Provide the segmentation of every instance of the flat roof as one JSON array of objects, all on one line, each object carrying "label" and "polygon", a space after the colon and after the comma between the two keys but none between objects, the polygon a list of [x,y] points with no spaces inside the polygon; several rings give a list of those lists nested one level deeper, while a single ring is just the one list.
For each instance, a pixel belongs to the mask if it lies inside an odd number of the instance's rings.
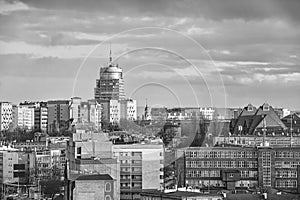
[{"label": "flat roof", "polygon": [[93,174],[91,175],[80,175],[80,176],[75,179],[77,180],[113,180],[113,179],[110,175],[106,174]]},{"label": "flat roof", "polygon": [[148,189],[150,190],[145,189],[147,190],[142,190],[141,194],[147,195],[145,194],[161,196],[178,197],[190,197],[205,196],[209,197],[216,196],[223,196],[219,194],[205,194],[197,192],[185,191],[178,191],[166,193],[162,192],[163,191]]},{"label": "flat roof", "polygon": [[123,145],[124,144],[113,145],[113,148],[116,149],[161,149],[163,148],[163,144],[141,144],[133,143],[135,144],[131,144]]}]

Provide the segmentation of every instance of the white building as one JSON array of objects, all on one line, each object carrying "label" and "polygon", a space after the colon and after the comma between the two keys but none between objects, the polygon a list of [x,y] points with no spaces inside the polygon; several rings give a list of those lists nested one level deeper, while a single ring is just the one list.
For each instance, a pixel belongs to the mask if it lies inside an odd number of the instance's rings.
[{"label": "white building", "polygon": [[18,152],[12,151],[0,151],[0,166],[2,166],[0,169],[0,183],[11,183],[18,182],[18,179],[20,178],[14,178],[14,164],[18,164]]},{"label": "white building", "polygon": [[10,128],[12,121],[12,104],[8,102],[0,102],[0,131],[4,130],[8,130]]},{"label": "white building", "polygon": [[283,110],[282,108],[283,113],[282,118],[287,116],[291,114],[291,111],[288,109],[284,108]]},{"label": "white building", "polygon": [[[34,125],[33,129],[43,132],[46,132],[47,130],[48,113],[47,104],[46,102],[34,102],[26,101],[19,104],[19,107],[23,107],[32,108],[34,109]],[[13,106],[13,122],[15,129],[18,125],[17,123],[18,119],[18,110],[16,107],[18,106]]]},{"label": "white building", "polygon": [[199,108],[201,114],[202,114],[205,119],[212,120],[214,116],[215,110],[214,108],[210,107],[203,107]]},{"label": "white building", "polygon": [[167,115],[167,119],[178,120],[180,120],[189,119],[190,117],[187,113],[181,112],[169,112]]},{"label": "white building", "polygon": [[14,109],[14,128],[18,128],[17,127],[28,130],[33,130],[34,128],[34,115],[35,111],[34,107],[25,105],[21,105],[19,106],[15,106]]},{"label": "white building", "polygon": [[79,97],[73,97],[72,99],[71,97],[70,108],[70,118],[74,119],[73,120],[73,124],[75,124],[79,122],[81,120],[80,111],[81,98]]},{"label": "white building", "polygon": [[35,108],[35,129],[39,129],[43,132],[46,132],[47,130],[48,113],[48,110],[46,106],[42,106]]},{"label": "white building", "polygon": [[121,111],[120,110],[120,102],[117,100],[110,100],[109,110],[110,108],[109,115],[110,119],[109,121],[113,124],[119,124],[120,120]]},{"label": "white building", "polygon": [[133,121],[137,119],[137,105],[136,100],[132,99],[125,99],[120,101],[120,118],[128,120]]}]

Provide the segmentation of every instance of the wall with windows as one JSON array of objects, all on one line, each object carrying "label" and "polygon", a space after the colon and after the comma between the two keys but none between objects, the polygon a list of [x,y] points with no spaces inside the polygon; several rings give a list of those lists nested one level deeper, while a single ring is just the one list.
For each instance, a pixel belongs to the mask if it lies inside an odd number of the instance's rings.
[{"label": "wall with windows", "polygon": [[300,166],[300,147],[287,148],[283,147],[279,148],[260,148],[238,147],[215,147],[211,148],[205,147],[190,147],[190,148],[178,150],[184,154],[177,153],[177,155],[185,157],[182,159],[178,159],[179,162],[183,162],[186,168],[178,169],[178,171],[185,171],[185,184],[203,187],[210,185],[219,187],[223,187],[227,184],[222,181],[221,174],[223,170],[237,170],[240,175],[240,179],[235,182],[235,187],[253,187],[258,186],[278,188],[297,189],[297,180],[298,176],[297,167]]},{"label": "wall with windows", "polygon": [[141,189],[161,189],[163,186],[163,178],[164,156],[164,150],[162,144],[133,144],[131,145],[113,145],[114,156],[117,157],[120,162],[120,179],[121,199],[126,199],[139,198],[139,193]]}]

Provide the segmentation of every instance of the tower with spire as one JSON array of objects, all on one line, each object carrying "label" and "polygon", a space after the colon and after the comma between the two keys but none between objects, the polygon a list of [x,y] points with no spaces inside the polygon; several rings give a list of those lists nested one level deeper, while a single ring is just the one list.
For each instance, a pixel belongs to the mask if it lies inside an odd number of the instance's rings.
[{"label": "tower with spire", "polygon": [[109,57],[109,63],[105,66],[101,67],[100,70],[99,79],[96,80],[96,86],[94,90],[95,98],[98,102],[110,100],[121,100],[125,98],[124,86],[123,73],[121,68],[119,68],[118,64],[117,64],[113,62],[112,53],[111,47],[110,46]]},{"label": "tower with spire", "polygon": [[151,120],[150,106],[149,108],[148,104],[147,99],[146,97],[146,103],[144,113],[144,119],[147,120]]}]

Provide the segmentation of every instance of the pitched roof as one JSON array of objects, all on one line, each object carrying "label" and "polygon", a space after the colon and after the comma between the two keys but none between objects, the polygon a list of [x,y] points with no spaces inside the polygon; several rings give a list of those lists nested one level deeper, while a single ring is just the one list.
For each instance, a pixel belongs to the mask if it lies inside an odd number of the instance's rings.
[{"label": "pitched roof", "polygon": [[[274,110],[270,105],[268,110],[267,111],[263,110],[263,105],[257,110],[256,115],[266,115],[265,119],[267,128],[268,127],[282,127],[280,128],[285,129],[287,128],[284,124],[280,119],[278,115],[277,115]],[[259,127],[263,127],[263,124],[261,123],[257,126]]]},{"label": "pitched roof", "polygon": [[256,107],[255,107],[251,104],[249,104],[245,107],[244,108],[240,114],[240,116],[252,115],[255,114],[256,110],[257,111]]},{"label": "pitched roof", "polygon": [[81,175],[77,178],[75,179],[78,180],[113,180],[113,179],[110,175],[106,174],[93,174],[91,175]]},{"label": "pitched roof", "polygon": [[[236,120],[232,120],[232,127],[231,132],[235,135],[240,133],[239,128],[241,125],[243,130],[241,132],[243,135],[244,133],[252,135],[255,132],[256,128],[263,128],[264,125],[262,121],[265,119],[267,129],[270,128],[274,128],[280,130],[284,129],[283,130],[287,129],[286,125],[281,121],[279,117],[274,110],[270,105],[266,103],[256,109],[252,105],[248,105],[248,106],[244,108],[242,112]],[[250,112],[249,111],[249,107],[250,109],[251,107]]]},{"label": "pitched roof", "polygon": [[294,120],[300,120],[300,116],[299,116],[295,113],[288,115],[282,118],[281,120],[284,121],[290,121],[292,116],[293,121]]}]

